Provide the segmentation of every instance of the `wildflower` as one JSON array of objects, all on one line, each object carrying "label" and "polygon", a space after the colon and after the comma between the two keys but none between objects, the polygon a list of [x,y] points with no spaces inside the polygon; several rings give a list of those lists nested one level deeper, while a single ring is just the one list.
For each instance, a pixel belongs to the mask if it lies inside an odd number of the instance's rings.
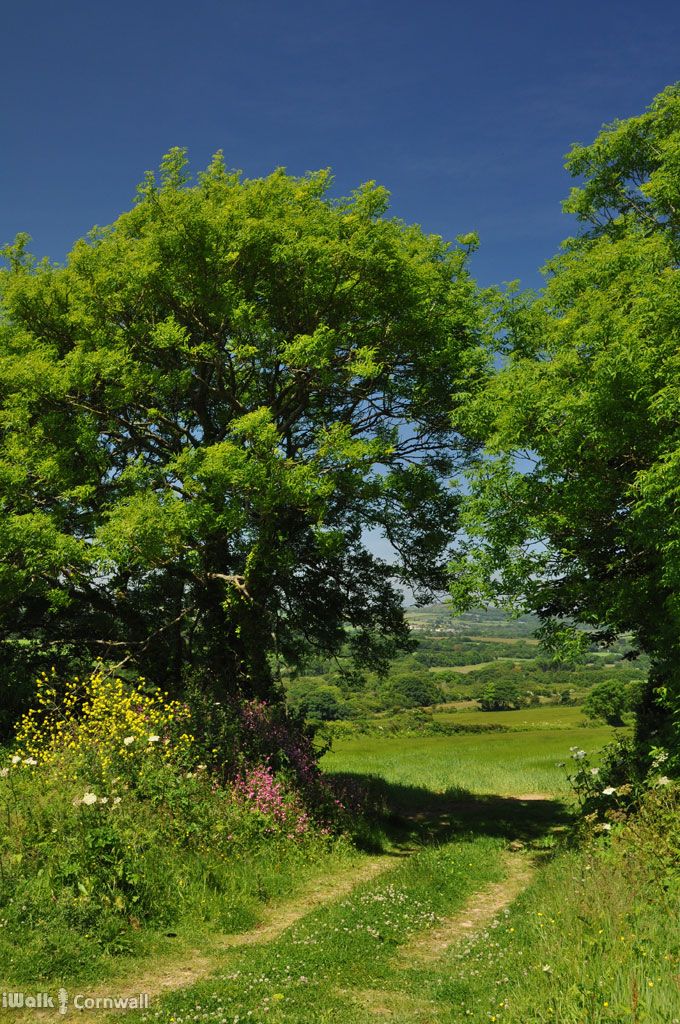
[{"label": "wildflower", "polygon": [[104,797],[99,797],[99,801],[97,801],[101,804],[105,804],[108,803],[108,797],[102,796]]},{"label": "wildflower", "polygon": [[664,786],[669,784],[670,783],[670,779],[666,776],[662,776],[657,779],[656,784],[656,785],[660,786]]},{"label": "wildflower", "polygon": [[604,823],[601,828],[605,831],[611,831],[612,826],[611,823]]},{"label": "wildflower", "polygon": [[590,769],[590,774],[594,776],[600,775],[599,774],[599,768],[595,767],[594,767]]},{"label": "wildflower", "polygon": [[552,969],[550,965],[546,964],[544,964],[542,968],[543,972],[547,973],[551,973]]},{"label": "wildflower", "polygon": [[121,798],[122,797],[118,796],[113,798],[112,804],[113,806],[117,806],[121,802]]},{"label": "wildflower", "polygon": [[134,736],[128,736],[123,739],[123,743],[125,746],[129,746],[134,742],[135,738]]},{"label": "wildflower", "polygon": [[9,768],[7,767],[3,767],[5,768],[0,769],[0,777],[5,778],[7,777],[9,773]]},{"label": "wildflower", "polygon": [[21,759],[18,755],[14,755],[11,759],[11,763],[14,765],[20,763]]},{"label": "wildflower", "polygon": [[608,796],[612,795],[616,793],[616,789],[615,788],[611,786],[607,786],[604,790],[603,788],[602,794]]},{"label": "wildflower", "polygon": [[24,759],[24,763],[25,765],[34,766],[38,763],[36,759],[31,757]]},{"label": "wildflower", "polygon": [[82,798],[80,802],[86,805],[92,805],[96,803],[98,798],[94,793],[90,792],[86,792]]},{"label": "wildflower", "polygon": [[159,742],[160,738],[158,735],[150,735],[148,738],[148,743],[154,743]]}]

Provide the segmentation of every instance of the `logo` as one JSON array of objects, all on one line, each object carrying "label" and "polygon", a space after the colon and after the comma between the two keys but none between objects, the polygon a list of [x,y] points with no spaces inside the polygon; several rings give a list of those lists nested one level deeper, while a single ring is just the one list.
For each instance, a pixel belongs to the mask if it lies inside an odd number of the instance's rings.
[{"label": "logo", "polygon": [[92,995],[84,993],[71,994],[64,988],[59,988],[55,994],[43,991],[30,993],[15,991],[2,991],[0,998],[0,1008],[4,1011],[32,1009],[40,1010],[54,1009],[64,1016],[70,1008],[79,1011],[112,1009],[110,1010],[144,1010],[150,1007],[150,998],[148,993],[140,993],[132,995]]}]

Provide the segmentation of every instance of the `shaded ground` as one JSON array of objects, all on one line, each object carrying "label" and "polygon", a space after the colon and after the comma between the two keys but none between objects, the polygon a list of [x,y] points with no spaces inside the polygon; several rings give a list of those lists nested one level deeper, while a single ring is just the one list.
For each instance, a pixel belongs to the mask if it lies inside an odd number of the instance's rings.
[{"label": "shaded ground", "polygon": [[333,776],[345,785],[362,787],[368,791],[370,799],[383,817],[384,825],[397,844],[442,842],[462,834],[483,835],[542,848],[545,840],[557,833],[566,831],[571,819],[569,810],[563,802],[546,793],[529,793],[516,796],[481,795],[461,789],[451,789],[444,793],[436,793],[426,788],[388,782],[378,777],[346,773]]}]

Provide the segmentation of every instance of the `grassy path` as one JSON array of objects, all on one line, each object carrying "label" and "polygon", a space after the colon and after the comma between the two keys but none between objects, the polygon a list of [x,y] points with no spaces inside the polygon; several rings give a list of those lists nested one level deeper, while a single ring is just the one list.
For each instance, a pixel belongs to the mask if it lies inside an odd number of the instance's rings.
[{"label": "grassy path", "polygon": [[263,926],[211,952],[212,974],[161,995],[144,1018],[144,1024],[366,1024],[381,1021],[409,1024],[680,1024],[680,1004],[670,917],[643,898],[633,903],[626,874],[612,874],[609,861],[568,849],[551,859],[552,831],[561,825],[560,805],[537,794],[511,798],[461,796],[447,800],[432,793],[432,806],[413,807],[402,819],[416,841],[407,856],[371,858],[366,876],[329,877],[321,899],[280,908]]},{"label": "grassy path", "polygon": [[[110,974],[105,983],[94,985],[82,984],[73,989],[94,998],[108,996],[112,993],[147,994],[153,1003],[166,992],[176,992],[211,976],[224,961],[229,952],[256,945],[265,945],[274,941],[297,922],[330,902],[343,898],[358,885],[367,883],[394,867],[401,857],[408,856],[408,849],[401,849],[378,856],[363,856],[356,862],[313,877],[294,899],[272,901],[264,910],[261,919],[255,927],[242,932],[211,935],[208,946],[182,948],[181,952],[155,957],[152,967],[145,963],[137,973]],[[13,1011],[11,1020],[17,1024],[25,1024],[38,1016],[40,1020],[64,1020],[59,1011]]]},{"label": "grassy path", "polygon": [[[246,935],[232,937],[211,953],[212,975],[197,980],[180,977],[180,984],[156,1001],[145,1019],[171,1024],[224,1024],[273,1021],[279,1024],[362,1024],[380,1018],[407,1022],[450,1021],[448,1001],[441,1005],[432,994],[441,959],[458,943],[489,927],[530,881],[534,870],[532,853],[517,838],[519,833],[529,842],[535,842],[560,820],[559,807],[538,794],[539,799],[494,800],[470,797],[412,810],[401,818],[415,843],[407,856],[370,858],[359,875],[328,878],[323,901],[308,903],[302,900],[273,914],[268,922]],[[497,827],[470,831],[470,823],[490,820],[492,816]],[[519,852],[507,851],[511,839]],[[422,995],[413,995],[414,985]]]},{"label": "grassy path", "polygon": [[535,872],[535,864],[526,856],[514,852],[504,855],[503,862],[505,875],[502,881],[491,884],[472,895],[456,915],[446,918],[430,930],[416,936],[399,950],[401,963],[406,967],[423,966],[434,963],[447,953],[450,947],[464,938],[468,938],[493,921],[502,911],[506,909],[529,884]]}]

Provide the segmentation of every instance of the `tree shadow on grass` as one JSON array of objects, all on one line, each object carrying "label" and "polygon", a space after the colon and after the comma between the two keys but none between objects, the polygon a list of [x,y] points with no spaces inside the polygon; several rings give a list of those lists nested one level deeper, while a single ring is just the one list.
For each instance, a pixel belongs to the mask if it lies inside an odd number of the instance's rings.
[{"label": "tree shadow on grass", "polygon": [[465,836],[487,836],[545,851],[554,846],[558,835],[568,833],[573,817],[567,805],[558,798],[530,793],[526,797],[477,794],[455,787],[439,794],[423,787],[388,782],[380,777],[353,773],[334,773],[331,777],[342,791],[361,793],[373,820],[377,820],[398,852],[416,844],[431,844]]}]

